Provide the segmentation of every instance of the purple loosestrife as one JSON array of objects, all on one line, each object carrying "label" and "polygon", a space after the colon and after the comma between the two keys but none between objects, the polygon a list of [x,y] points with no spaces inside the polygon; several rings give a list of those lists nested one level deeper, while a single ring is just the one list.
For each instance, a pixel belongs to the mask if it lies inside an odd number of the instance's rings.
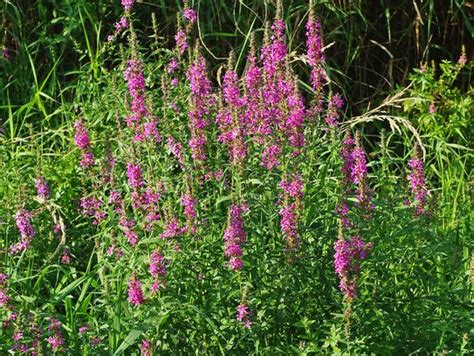
[{"label": "purple loosestrife", "polygon": [[334,257],[334,265],[336,274],[339,276],[340,281],[339,286],[345,297],[345,298],[350,301],[357,297],[357,280],[360,273],[360,262],[368,256],[369,251],[372,247],[372,243],[364,243],[358,236],[354,236],[349,241],[342,239],[337,240],[334,245],[335,252]]},{"label": "purple loosestrife", "polygon": [[205,147],[207,143],[207,139],[205,129],[209,123],[206,117],[209,112],[211,91],[211,83],[207,76],[205,59],[201,55],[197,54],[197,57],[187,71],[187,78],[190,85],[191,95],[190,93],[191,108],[188,114],[188,124],[191,136],[191,138],[188,143],[191,150],[193,160],[199,163],[206,159]]},{"label": "purple loosestrife", "polygon": [[10,246],[10,254],[16,254],[25,250],[29,248],[33,239],[35,235],[35,231],[31,223],[32,213],[25,209],[20,209],[16,214],[15,218],[17,227],[20,234],[20,241],[15,244]]},{"label": "purple loosestrife", "polygon": [[426,182],[424,172],[424,166],[422,161],[418,157],[417,147],[415,148],[415,152],[412,159],[410,160],[408,165],[410,169],[410,173],[409,178],[411,191],[413,198],[415,209],[415,215],[420,216],[426,212],[426,203],[427,193]]},{"label": "purple loosestrife", "polygon": [[297,206],[294,202],[289,204],[285,205],[279,210],[280,220],[280,225],[282,233],[285,238],[287,243],[287,247],[290,251],[298,248],[299,242],[299,238],[297,230],[298,229]]},{"label": "purple loosestrife", "polygon": [[53,352],[60,351],[61,347],[64,346],[64,340],[61,331],[62,324],[59,320],[52,318],[51,317],[50,322],[50,323],[47,330],[53,333],[47,340],[51,347]]},{"label": "purple loosestrife", "polygon": [[371,193],[368,187],[367,182],[367,167],[366,156],[365,152],[360,143],[360,139],[357,139],[355,148],[352,152],[353,164],[350,178],[353,183],[357,186],[356,190],[356,194],[359,206],[362,209],[368,211],[372,210],[375,207],[371,203]]},{"label": "purple loosestrife", "polygon": [[122,7],[123,7],[125,11],[130,11],[134,3],[134,0],[121,0]]},{"label": "purple loosestrife", "polygon": [[[122,31],[128,28],[128,23],[126,17],[121,17],[121,19],[117,22],[114,25],[115,31],[114,35],[120,34]],[[112,39],[113,39],[114,36],[111,35]]]},{"label": "purple loosestrife", "polygon": [[296,250],[299,244],[298,228],[301,206],[301,200],[303,196],[303,182],[300,174],[293,174],[291,179],[282,179],[279,185],[283,192],[282,206],[279,211],[280,217],[280,226],[287,243],[287,248],[291,251]]},{"label": "purple loosestrife", "polygon": [[285,43],[286,39],[285,32],[285,24],[281,19],[276,19],[271,27],[273,34],[271,38],[271,42],[262,48],[262,59],[265,76],[269,79],[273,78],[276,73],[277,69],[284,65],[287,53],[287,47]]},{"label": "purple loosestrife", "polygon": [[183,14],[184,18],[192,24],[196,22],[197,20],[197,14],[195,10],[189,8],[185,8],[187,9],[184,9]]},{"label": "purple loosestrife", "polygon": [[244,227],[244,221],[242,215],[249,208],[244,204],[239,205],[237,204],[232,204],[229,213],[229,223],[224,233],[225,249],[225,254],[229,259],[229,268],[234,271],[240,270],[243,268],[242,253],[242,247],[246,242],[246,233]]},{"label": "purple loosestrife", "polygon": [[[238,81],[239,81],[237,73],[233,69],[228,69],[224,76],[222,90],[225,106],[216,118],[221,133],[218,139],[229,146],[229,153],[232,164],[237,165],[245,160],[247,153],[245,138],[246,138],[246,132],[245,117],[241,110],[244,101],[241,97]],[[231,68],[233,62],[231,53],[228,67]]]},{"label": "purple loosestrife", "polygon": [[144,184],[142,177],[142,170],[139,164],[128,163],[127,166],[127,171],[128,185],[133,189],[137,189],[143,186]]},{"label": "purple loosestrife", "polygon": [[181,203],[184,208],[184,214],[186,217],[186,219],[191,221],[195,219],[197,215],[195,207],[196,207],[197,201],[189,194],[184,194],[181,198]]},{"label": "purple loosestrife", "polygon": [[279,184],[281,189],[288,195],[292,198],[295,199],[301,199],[303,195],[303,184],[301,174],[296,174],[292,177],[294,179],[289,180],[284,180],[286,179],[281,180],[280,184]]},{"label": "purple loosestrife", "polygon": [[91,167],[94,163],[94,156],[90,149],[90,139],[86,127],[83,125],[82,120],[78,120],[74,123],[75,133],[74,140],[76,145],[78,146],[82,154],[82,158],[79,165],[83,168],[87,168]]},{"label": "purple loosestrife", "polygon": [[37,193],[38,198],[41,203],[45,203],[50,195],[49,187],[47,181],[42,177],[40,176],[35,179],[35,185]]},{"label": "purple loosestrife", "polygon": [[101,199],[93,196],[88,197],[84,196],[80,200],[81,213],[85,216],[93,217],[93,224],[98,225],[106,216],[105,211],[101,210],[103,204]]},{"label": "purple loosestrife", "polygon": [[133,306],[137,306],[141,305],[144,301],[144,299],[140,280],[134,275],[132,275],[128,282],[128,299],[129,303]]},{"label": "purple loosestrife", "polygon": [[264,149],[262,156],[262,164],[266,169],[270,170],[280,165],[280,156],[282,152],[281,146],[280,145],[275,143],[275,144],[269,146]]},{"label": "purple loosestrife", "polygon": [[307,56],[308,62],[311,68],[311,74],[310,76],[311,86],[315,93],[315,106],[314,110],[319,113],[322,109],[322,92],[324,84],[327,80],[326,73],[324,69],[325,58],[323,50],[323,46],[321,32],[321,24],[314,16],[310,9],[310,15],[306,27],[306,38]]},{"label": "purple loosestrife", "polygon": [[243,303],[242,303],[237,306],[236,311],[236,320],[240,322],[247,328],[251,328],[252,323],[251,316],[252,313],[247,304]]},{"label": "purple loosestrife", "polygon": [[283,124],[282,130],[284,131],[292,147],[304,147],[304,136],[303,127],[304,119],[306,115],[306,109],[304,104],[303,97],[299,94],[296,82],[297,81],[289,83],[288,88],[288,94],[285,95],[288,112],[286,119]]},{"label": "purple loosestrife", "polygon": [[149,271],[152,276],[154,280],[151,291],[155,293],[159,290],[160,286],[164,286],[166,282],[166,261],[163,255],[157,249],[151,253],[150,258]]},{"label": "purple loosestrife", "polygon": [[167,72],[170,74],[172,74],[176,72],[179,68],[180,67],[179,62],[176,58],[172,58],[168,64],[167,67]]},{"label": "purple loosestrife", "polygon": [[263,119],[261,107],[261,81],[262,75],[261,70],[258,66],[253,48],[248,58],[248,68],[245,74],[244,83],[245,81],[245,91],[244,102],[246,107],[244,113],[245,117],[246,129],[249,134],[253,136],[256,141],[261,144],[264,140],[257,134],[262,130],[258,128],[263,125]]},{"label": "purple loosestrife", "polygon": [[10,298],[8,294],[8,287],[7,283],[8,279],[9,278],[7,274],[1,273],[0,274],[0,306],[3,307],[7,306],[8,302],[9,302]]},{"label": "purple loosestrife", "polygon": [[185,51],[189,48],[189,44],[187,38],[185,30],[179,29],[175,36],[176,46],[179,56],[183,55]]},{"label": "purple loosestrife", "polygon": [[171,136],[167,139],[167,144],[168,148],[178,161],[183,171],[185,168],[185,162],[183,154],[183,146]]},{"label": "purple loosestrife", "polygon": [[71,262],[70,250],[67,248],[65,248],[61,257],[61,263],[64,264],[70,264]]},{"label": "purple loosestrife", "polygon": [[161,238],[166,239],[183,236],[182,235],[187,231],[186,227],[180,227],[179,225],[179,221],[175,218],[171,218],[165,225],[164,230],[160,235]]},{"label": "purple loosestrife", "polygon": [[128,86],[129,94],[131,98],[130,108],[131,114],[126,119],[127,125],[136,132],[135,141],[141,141],[143,138],[143,133],[141,129],[141,121],[148,113],[145,101],[145,80],[142,68],[142,63],[138,60],[132,59],[127,62],[127,67],[124,73],[124,78],[127,82]]},{"label": "purple loosestrife", "polygon": [[147,339],[143,339],[141,344],[140,346],[141,356],[151,356],[152,354],[152,345],[151,341]]},{"label": "purple loosestrife", "polygon": [[338,110],[339,110],[343,107],[344,103],[343,99],[341,98],[339,94],[334,94],[333,96],[332,94],[328,104],[328,111],[325,119],[327,124],[332,127],[337,127],[339,124],[339,114]]}]

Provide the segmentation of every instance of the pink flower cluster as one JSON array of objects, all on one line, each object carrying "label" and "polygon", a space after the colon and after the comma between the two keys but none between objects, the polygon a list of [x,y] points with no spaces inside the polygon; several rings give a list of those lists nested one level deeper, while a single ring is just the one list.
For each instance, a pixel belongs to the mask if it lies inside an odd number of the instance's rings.
[{"label": "pink flower cluster", "polygon": [[339,115],[338,110],[339,110],[343,107],[344,103],[343,99],[341,98],[339,94],[334,94],[336,95],[332,95],[329,101],[328,107],[328,111],[326,117],[326,122],[329,126],[334,127],[338,126],[339,122]]},{"label": "pink flower cluster", "polygon": [[191,222],[197,217],[196,207],[197,201],[189,194],[184,194],[181,198],[181,202],[184,208],[184,214],[187,220]]},{"label": "pink flower cluster", "polygon": [[48,327],[48,330],[53,333],[52,334],[47,340],[51,347],[53,352],[60,351],[61,348],[64,344],[64,340],[61,331],[62,324],[59,320],[51,318],[50,323]]},{"label": "pink flower cluster", "polygon": [[128,282],[128,299],[130,303],[134,306],[136,306],[141,305],[144,301],[143,293],[141,285],[141,281],[134,275],[132,275]]},{"label": "pink flower cluster", "polygon": [[282,179],[279,185],[283,192],[283,201],[282,206],[279,211],[280,219],[280,227],[287,244],[287,248],[294,251],[299,245],[298,225],[300,206],[301,200],[303,196],[303,182],[300,174],[294,174],[290,180]]},{"label": "pink flower cluster", "polygon": [[8,279],[8,275],[3,273],[0,273],[0,306],[2,307],[6,307],[10,299],[10,298],[8,294],[8,288],[7,283]]},{"label": "pink flower cluster", "polygon": [[147,339],[143,339],[141,344],[140,347],[141,352],[141,356],[151,356],[152,354],[153,349],[151,341]]},{"label": "pink flower cluster", "polygon": [[244,204],[239,205],[237,204],[232,204],[229,213],[229,224],[224,233],[225,249],[225,254],[229,259],[229,268],[234,271],[240,270],[243,268],[242,253],[242,247],[246,242],[246,233],[244,229],[244,221],[242,215],[249,208]]},{"label": "pink flower cluster", "polygon": [[[354,140],[349,133],[344,139],[342,143],[341,154],[343,161],[341,171],[343,175],[341,183],[342,191],[343,195],[348,195],[352,194],[351,187],[351,183],[356,186],[355,192],[357,199],[359,208],[366,212],[369,212],[374,209],[374,205],[371,202],[371,192],[367,183],[367,167],[366,154],[359,141]],[[344,212],[346,216],[347,214],[348,207],[346,203],[346,207],[339,211]],[[348,225],[346,220],[344,225]]]},{"label": "pink flower cluster", "polygon": [[124,73],[124,77],[128,84],[128,88],[131,99],[130,108],[131,114],[126,119],[127,125],[134,130],[139,132],[141,121],[148,112],[145,101],[145,79],[143,73],[141,61],[134,59],[132,59],[127,62],[127,67]]},{"label": "pink flower cluster", "polygon": [[150,258],[149,271],[154,279],[151,289],[152,292],[155,293],[159,290],[160,286],[164,286],[166,281],[166,261],[163,255],[157,250],[156,250],[151,253]]},{"label": "pink flower cluster", "polygon": [[121,0],[121,3],[125,11],[130,11],[134,3],[134,0]]},{"label": "pink flower cluster", "polygon": [[44,204],[50,195],[49,187],[47,181],[42,177],[40,176],[35,179],[35,185],[39,201]]},{"label": "pink flower cluster", "polygon": [[322,90],[327,78],[326,72],[324,68],[325,59],[321,34],[321,24],[311,13],[309,19],[306,25],[306,37],[307,57],[311,70],[310,80],[312,88],[315,93],[315,111],[321,111],[322,107]]},{"label": "pink flower cluster", "polygon": [[88,216],[93,218],[93,224],[98,225],[106,217],[107,213],[101,209],[103,204],[101,199],[94,196],[85,196],[80,199],[80,203],[81,211],[84,216]]},{"label": "pink flower cluster", "polygon": [[360,273],[360,261],[364,260],[368,255],[369,250],[373,247],[371,243],[364,243],[358,236],[354,236],[349,241],[341,239],[337,240],[334,245],[335,252],[334,257],[334,264],[335,270],[340,279],[339,286],[345,297],[349,300],[353,300],[357,295],[357,279]]},{"label": "pink flower cluster", "polygon": [[236,311],[236,317],[237,321],[241,322],[246,328],[251,328],[252,324],[251,315],[252,313],[247,304],[243,303],[242,303],[237,306]]},{"label": "pink flower cluster", "polygon": [[416,150],[415,151],[414,157],[410,160],[408,165],[411,171],[409,177],[411,192],[413,195],[414,204],[415,208],[415,215],[420,216],[426,212],[426,203],[427,193],[426,182],[424,172],[424,166],[422,161],[418,157]]},{"label": "pink flower cluster", "polygon": [[195,10],[194,9],[186,8],[185,10],[184,8],[183,14],[184,18],[191,23],[195,23],[197,20],[197,14]]},{"label": "pink flower cluster", "polygon": [[168,148],[178,161],[180,165],[183,170],[185,169],[185,162],[183,152],[183,146],[171,136],[167,139],[167,144]]},{"label": "pink flower cluster", "polygon": [[32,213],[25,209],[21,209],[17,211],[15,218],[17,227],[20,234],[20,241],[17,243],[10,246],[10,254],[16,254],[25,250],[29,248],[31,244],[32,240],[35,235],[35,231],[31,223]]},{"label": "pink flower cluster", "polygon": [[165,225],[164,230],[160,235],[160,237],[164,239],[168,239],[181,236],[187,231],[187,227],[180,227],[179,225],[179,221],[175,218],[171,218]]},{"label": "pink flower cluster", "polygon": [[207,141],[205,130],[209,123],[205,116],[209,114],[209,109],[211,102],[211,83],[207,76],[205,59],[199,55],[198,56],[190,67],[187,72],[187,76],[190,86],[191,93],[190,97],[191,103],[191,108],[188,112],[189,128],[191,134],[191,138],[188,143],[191,150],[193,160],[199,163],[206,159],[206,152],[205,148]]},{"label": "pink flower cluster", "polygon": [[189,48],[189,44],[187,38],[186,33],[185,31],[181,29],[176,33],[175,38],[176,43],[176,47],[180,56],[184,54],[185,51]]},{"label": "pink flower cluster", "polygon": [[91,167],[94,163],[94,156],[90,148],[90,139],[86,127],[83,125],[82,120],[77,120],[74,124],[75,131],[75,135],[74,137],[75,143],[80,149],[82,154],[82,158],[79,165],[83,168],[87,168]]}]

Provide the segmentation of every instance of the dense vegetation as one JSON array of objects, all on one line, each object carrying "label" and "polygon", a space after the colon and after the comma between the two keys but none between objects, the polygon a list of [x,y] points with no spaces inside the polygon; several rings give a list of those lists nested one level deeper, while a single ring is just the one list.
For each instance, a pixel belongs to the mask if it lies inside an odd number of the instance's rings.
[{"label": "dense vegetation", "polygon": [[175,354],[180,353],[293,354],[415,354],[438,353],[469,354],[474,353],[474,273],[472,188],[473,180],[473,113],[472,61],[472,3],[460,1],[401,2],[393,6],[384,1],[206,1],[145,3],[123,0],[118,3],[70,1],[2,2],[3,52],[0,61],[1,126],[0,147],[0,239],[2,246],[0,273],[0,352],[20,354]]}]

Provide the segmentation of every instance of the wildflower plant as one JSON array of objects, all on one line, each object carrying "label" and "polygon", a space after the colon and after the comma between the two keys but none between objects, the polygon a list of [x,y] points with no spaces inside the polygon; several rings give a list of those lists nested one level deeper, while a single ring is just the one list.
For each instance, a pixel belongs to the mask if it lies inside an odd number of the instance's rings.
[{"label": "wildflower plant", "polygon": [[[121,0],[121,12],[108,32],[99,56],[100,70],[94,82],[81,78],[84,93],[76,92],[79,104],[71,108],[65,153],[54,162],[30,157],[36,171],[24,171],[26,178],[9,197],[14,204],[0,211],[8,213],[0,226],[5,250],[0,268],[1,352],[99,354],[140,353],[144,355],[175,353],[247,353],[252,350],[267,353],[329,353],[366,351],[388,336],[372,333],[371,328],[384,323],[402,325],[401,312],[413,305],[394,301],[425,297],[432,288],[442,294],[442,287],[423,284],[427,272],[443,275],[441,260],[453,264],[450,273],[460,269],[448,256],[438,256],[427,238],[437,229],[425,225],[421,216],[427,211],[428,183],[425,166],[418,151],[406,162],[391,151],[388,142],[381,156],[365,137],[363,125],[349,126],[344,113],[350,102],[331,86],[328,56],[322,38],[324,24],[311,6],[304,30],[304,46],[295,47],[289,34],[292,19],[278,0],[273,21],[248,36],[248,54],[245,48],[214,65],[199,31],[201,17],[193,2],[185,2],[177,15],[176,33],[159,43],[160,26],[153,15],[153,33],[139,21],[138,9],[147,9],[147,3]],[[401,326],[391,334],[390,344],[413,350],[417,341],[400,346],[408,336]],[[411,272],[420,290],[414,290],[407,281],[400,290],[392,282]],[[415,313],[417,317],[438,320],[454,311],[444,306],[436,317],[425,310]],[[413,142],[392,132],[393,145],[401,152]],[[416,219],[403,202],[403,189],[396,189],[394,181],[407,187]],[[467,289],[459,288],[455,298],[465,302]],[[308,84],[298,74],[302,67],[309,75]],[[380,180],[380,166],[390,179]],[[456,314],[463,329],[466,319]],[[387,354],[393,349],[372,349]]]}]

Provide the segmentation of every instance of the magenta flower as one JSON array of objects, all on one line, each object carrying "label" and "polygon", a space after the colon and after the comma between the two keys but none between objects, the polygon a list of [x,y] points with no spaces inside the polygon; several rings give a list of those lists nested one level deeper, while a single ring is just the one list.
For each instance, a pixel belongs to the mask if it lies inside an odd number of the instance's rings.
[{"label": "magenta flower", "polygon": [[286,240],[288,248],[291,250],[293,250],[297,248],[299,244],[299,238],[297,230],[298,229],[297,210],[297,206],[294,202],[288,205],[281,208],[279,212],[280,218],[280,225],[282,233]]},{"label": "magenta flower", "polygon": [[165,227],[164,231],[160,234],[160,237],[164,239],[182,236],[186,231],[186,227],[179,227],[179,223],[177,219],[176,218],[172,218],[165,226]]},{"label": "magenta flower", "polygon": [[191,150],[193,160],[197,162],[203,162],[206,158],[206,151],[207,139],[205,129],[209,123],[206,117],[208,114],[211,101],[211,83],[206,72],[206,64],[205,60],[202,56],[198,56],[188,70],[186,74],[190,85],[191,95],[190,94],[191,108],[188,112],[188,126],[191,134],[191,138],[188,143]]},{"label": "magenta flower", "polygon": [[165,276],[166,274],[166,265],[165,261],[164,256],[161,255],[159,251],[155,250],[150,256],[150,260],[149,269],[150,273],[154,278],[158,278],[160,276]]},{"label": "magenta flower", "polygon": [[241,322],[246,328],[250,328],[252,324],[251,319],[251,317],[250,319],[252,313],[249,308],[247,304],[243,303],[242,303],[237,306],[236,313],[236,317],[237,321]]},{"label": "magenta flower", "polygon": [[183,14],[184,18],[191,23],[195,23],[197,19],[197,14],[195,10],[189,8],[185,8],[187,9],[184,9]]},{"label": "magenta flower", "polygon": [[357,279],[360,273],[360,261],[364,260],[368,255],[369,250],[374,246],[370,243],[364,243],[358,236],[354,236],[349,241],[345,240],[337,240],[334,245],[335,252],[334,257],[334,265],[336,274],[339,276],[340,280],[339,286],[345,297],[349,300],[356,298],[357,294]]},{"label": "magenta flower", "polygon": [[426,201],[427,193],[426,182],[424,172],[424,166],[422,161],[418,158],[418,154],[416,148],[413,158],[410,160],[408,165],[411,171],[409,177],[410,185],[415,207],[415,215],[418,216],[424,214],[426,210]]},{"label": "magenta flower", "polygon": [[245,245],[247,236],[244,227],[244,221],[242,215],[249,208],[244,204],[239,205],[237,204],[232,204],[229,213],[229,223],[224,233],[225,249],[225,254],[229,259],[229,267],[234,271],[241,270],[243,267],[243,262],[241,258],[242,254],[242,246]]},{"label": "magenta flower", "polygon": [[17,227],[20,234],[20,241],[14,245],[10,246],[10,253],[15,254],[23,251],[30,247],[32,240],[35,235],[35,231],[31,223],[32,214],[28,210],[24,209],[20,209],[16,214],[15,218]]},{"label": "magenta flower", "polygon": [[51,345],[53,352],[57,351],[61,350],[60,349],[64,344],[64,340],[62,336],[61,329],[62,325],[60,321],[56,319],[52,318],[51,317],[50,322],[50,323],[48,327],[48,330],[54,334],[48,338],[47,342]]},{"label": "magenta flower", "polygon": [[339,122],[339,115],[338,110],[339,110],[343,107],[344,103],[343,99],[341,98],[339,94],[336,94],[331,96],[328,106],[328,110],[326,118],[326,122],[329,126],[334,127],[338,126]]},{"label": "magenta flower", "polygon": [[121,0],[122,7],[125,9],[123,10],[130,11],[134,3],[134,0]]},{"label": "magenta flower", "polygon": [[75,134],[74,141],[75,139],[75,144],[82,150],[86,150],[88,149],[90,145],[90,141],[87,129],[86,129],[81,120],[77,120],[74,124],[74,127],[76,131]]},{"label": "magenta flower", "polygon": [[128,163],[127,166],[127,173],[128,183],[131,188],[138,188],[143,187],[144,183],[142,179],[142,172],[141,168],[138,164]]},{"label": "magenta flower", "polygon": [[65,248],[61,257],[61,263],[65,264],[69,264],[71,261],[70,250],[67,248]]},{"label": "magenta flower", "polygon": [[316,111],[321,111],[321,94],[323,86],[327,79],[326,73],[324,67],[325,59],[321,34],[321,25],[319,21],[314,18],[313,14],[310,14],[306,27],[306,38],[307,56],[308,62],[311,68],[311,72],[310,79],[312,88],[315,92],[315,99]]},{"label": "magenta flower", "polygon": [[75,131],[75,135],[74,137],[75,143],[80,149],[82,154],[82,158],[80,164],[82,168],[87,168],[91,167],[94,163],[94,156],[90,149],[90,140],[87,129],[83,124],[81,120],[77,120],[74,124]]},{"label": "magenta flower", "polygon": [[293,179],[289,180],[281,180],[280,184],[279,185],[282,190],[291,197],[294,198],[302,198],[303,194],[303,184],[302,179],[300,174],[295,174],[297,175],[293,175]]},{"label": "magenta flower", "polygon": [[136,306],[141,305],[144,301],[142,289],[140,280],[134,275],[130,278],[130,279],[128,283],[128,299],[130,303],[134,306]]},{"label": "magenta flower", "polygon": [[128,28],[128,23],[126,17],[121,17],[121,19],[117,22],[114,25],[115,30],[118,32],[122,31],[124,29]]},{"label": "magenta flower", "polygon": [[7,289],[4,289],[0,288],[0,306],[2,306],[2,307],[7,305],[10,299],[10,298],[7,293]]},{"label": "magenta flower", "polygon": [[35,185],[38,197],[40,201],[44,203],[46,201],[50,194],[49,187],[47,182],[44,178],[40,176],[35,179]]},{"label": "magenta flower", "polygon": [[167,71],[170,75],[179,69],[179,62],[176,58],[172,58],[168,64],[167,67]]},{"label": "magenta flower", "polygon": [[143,117],[148,114],[145,101],[145,79],[143,73],[141,61],[131,59],[127,63],[127,68],[124,73],[124,77],[128,84],[129,93],[131,98],[130,108],[131,112],[130,116],[126,118],[127,125],[134,130],[138,130],[140,122],[142,121]]},{"label": "magenta flower", "polygon": [[157,250],[156,250],[151,253],[150,258],[149,271],[152,276],[154,280],[152,287],[152,292],[157,292],[161,286],[165,285],[166,279],[166,261],[163,255]]},{"label": "magenta flower", "polygon": [[185,163],[183,153],[183,146],[178,142],[171,136],[170,136],[167,141],[167,146],[170,151],[175,157],[176,158],[183,169],[184,171],[184,165]]},{"label": "magenta flower", "polygon": [[270,146],[265,148],[262,155],[262,164],[266,169],[270,170],[280,165],[280,156],[282,151],[281,146],[277,144],[274,144]]},{"label": "magenta flower", "polygon": [[179,55],[181,55],[189,48],[189,44],[187,39],[186,34],[184,30],[179,30],[175,36],[176,45]]},{"label": "magenta flower", "polygon": [[184,213],[187,219],[191,220],[195,219],[197,215],[195,207],[197,202],[196,201],[192,196],[188,194],[184,194],[181,198],[181,202],[184,208]]},{"label": "magenta flower", "polygon": [[151,356],[152,354],[152,345],[151,341],[147,339],[143,339],[141,345],[140,344],[141,355],[144,356]]}]

